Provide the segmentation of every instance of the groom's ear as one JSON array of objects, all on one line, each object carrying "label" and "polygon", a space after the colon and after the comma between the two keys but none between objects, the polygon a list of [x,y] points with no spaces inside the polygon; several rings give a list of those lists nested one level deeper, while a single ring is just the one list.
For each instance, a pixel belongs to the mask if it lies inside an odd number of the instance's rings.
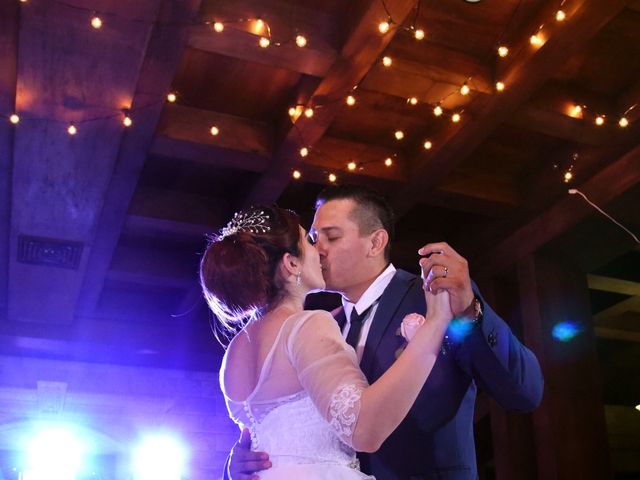
[{"label": "groom's ear", "polygon": [[389,242],[389,237],[388,233],[385,229],[381,228],[371,233],[371,243],[369,251],[367,256],[374,257],[383,254],[386,247]]}]

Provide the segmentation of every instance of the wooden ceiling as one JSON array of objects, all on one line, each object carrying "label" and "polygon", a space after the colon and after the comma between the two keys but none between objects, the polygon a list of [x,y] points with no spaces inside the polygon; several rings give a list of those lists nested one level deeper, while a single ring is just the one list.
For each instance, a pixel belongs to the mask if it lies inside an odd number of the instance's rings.
[{"label": "wooden ceiling", "polygon": [[[393,262],[413,269],[417,247],[427,241],[446,239],[471,260],[473,276],[500,274],[522,256],[541,250],[569,258],[590,274],[590,288],[616,293],[595,317],[599,336],[637,348],[640,332],[639,286],[638,251],[629,237],[566,188],[578,188],[634,232],[640,232],[640,107],[630,108],[640,102],[640,2],[636,0],[566,0],[564,22],[555,21],[558,0],[490,2],[391,0],[354,1],[146,0],[125,3],[112,0],[13,0],[0,3],[0,115],[18,114],[21,122],[0,124],[0,288],[1,344],[3,352],[214,370],[218,356],[195,279],[205,234],[220,229],[235,210],[249,204],[275,202],[298,210],[308,224],[315,195],[334,172],[338,182],[370,185],[389,196],[398,213],[398,239]],[[262,19],[270,29],[271,46],[258,47],[258,20]],[[298,104],[313,111],[292,121],[287,109]],[[532,47],[529,36],[539,31],[544,44]],[[377,25],[391,17],[390,31],[381,35]],[[128,129],[121,125],[125,108],[134,122]],[[510,47],[507,58],[496,55],[499,43]],[[571,107],[584,105],[582,118],[571,116]],[[93,14],[102,17],[101,29],[90,27]],[[302,33],[308,44],[300,49],[293,40]],[[618,127],[618,120],[627,110],[628,128]],[[414,39],[414,28],[425,30],[424,40]],[[224,32],[214,32],[213,21],[224,22]],[[458,92],[465,81],[472,91],[466,96]],[[606,115],[604,126],[595,125],[596,115]],[[75,136],[66,133],[71,122],[79,129]],[[438,103],[445,111],[439,118],[432,113]],[[563,174],[571,168],[573,180],[565,184]],[[505,91],[496,92],[495,81],[505,82]],[[178,96],[174,104],[165,99],[170,91]],[[390,67],[382,65],[384,55],[393,59]],[[401,142],[395,138],[396,129],[405,132]],[[356,105],[344,103],[351,93]],[[460,111],[461,122],[450,121]]]}]

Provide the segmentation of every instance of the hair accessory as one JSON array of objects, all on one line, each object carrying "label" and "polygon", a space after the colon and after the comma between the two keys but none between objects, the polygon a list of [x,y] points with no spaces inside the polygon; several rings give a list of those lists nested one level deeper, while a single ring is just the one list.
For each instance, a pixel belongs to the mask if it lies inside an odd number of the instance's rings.
[{"label": "hair accessory", "polygon": [[256,234],[261,233],[266,233],[270,231],[271,227],[267,223],[270,217],[262,210],[250,210],[248,211],[236,212],[233,217],[223,229],[217,239],[219,241],[238,232],[247,232]]}]

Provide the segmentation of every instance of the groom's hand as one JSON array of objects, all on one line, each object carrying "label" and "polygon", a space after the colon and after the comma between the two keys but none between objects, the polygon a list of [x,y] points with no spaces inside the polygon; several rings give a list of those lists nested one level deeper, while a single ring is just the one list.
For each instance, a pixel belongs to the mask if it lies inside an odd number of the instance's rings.
[{"label": "groom's hand", "polygon": [[434,292],[441,289],[449,291],[451,309],[455,317],[460,316],[472,303],[474,298],[467,260],[458,254],[451,246],[444,242],[426,244],[417,252],[424,257],[419,262],[426,275],[424,280],[426,288]]},{"label": "groom's hand", "polygon": [[244,428],[239,439],[231,450],[228,468],[228,476],[229,480],[256,480],[260,478],[253,474],[257,471],[267,469],[272,465],[266,452],[255,452],[250,450],[251,444],[250,432],[248,428]]}]

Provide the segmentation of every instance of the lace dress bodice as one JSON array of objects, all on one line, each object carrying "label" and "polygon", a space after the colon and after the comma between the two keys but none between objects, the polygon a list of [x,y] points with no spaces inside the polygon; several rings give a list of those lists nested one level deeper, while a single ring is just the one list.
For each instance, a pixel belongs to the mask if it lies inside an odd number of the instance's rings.
[{"label": "lace dress bodice", "polygon": [[267,451],[273,467],[258,473],[262,479],[302,478],[315,479],[338,479],[351,480],[371,478],[361,473],[351,441],[357,421],[361,391],[368,385],[358,366],[355,351],[345,343],[333,318],[327,312],[309,312],[305,311],[291,317],[285,321],[265,359],[255,389],[243,400],[231,399],[225,389],[225,375],[234,374],[227,351],[221,372],[221,383],[231,418],[241,428],[248,427],[251,433],[252,450]]}]

